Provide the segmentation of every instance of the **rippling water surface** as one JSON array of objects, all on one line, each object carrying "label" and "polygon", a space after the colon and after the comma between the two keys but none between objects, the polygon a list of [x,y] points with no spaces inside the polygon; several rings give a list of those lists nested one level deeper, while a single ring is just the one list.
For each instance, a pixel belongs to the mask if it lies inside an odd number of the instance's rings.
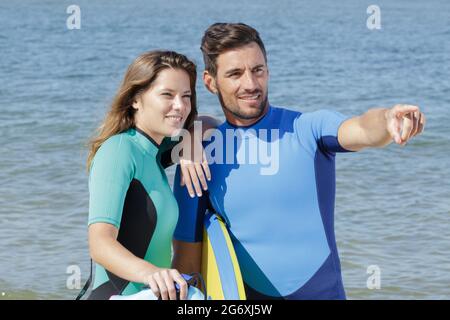
[{"label": "rippling water surface", "polygon": [[[199,47],[202,32],[212,23],[218,21],[243,21],[257,28],[266,44],[271,75],[270,100],[272,104],[306,112],[326,108],[352,115],[360,114],[370,107],[391,105],[398,102],[420,104],[429,119],[425,133],[405,148],[395,146],[353,154],[338,155],[337,163],[336,234],[342,262],[344,282],[349,299],[450,299],[450,143],[449,139],[450,107],[450,4],[447,0],[422,1],[376,1],[381,8],[382,30],[370,31],[366,26],[368,1],[281,1],[274,5],[272,1],[170,1],[76,1],[81,9],[81,30],[66,29],[66,8],[74,2],[24,0],[0,5],[0,298],[53,299],[72,299],[78,291],[66,289],[67,267],[74,264],[81,267],[83,280],[88,277],[89,262],[86,227],[88,204],[85,143],[101,120],[127,66],[138,54],[149,49],[168,48],[185,53],[203,67]],[[198,83],[199,112],[222,116],[215,98]],[[367,267],[377,265],[381,272],[381,289],[372,291],[367,288]]]}]

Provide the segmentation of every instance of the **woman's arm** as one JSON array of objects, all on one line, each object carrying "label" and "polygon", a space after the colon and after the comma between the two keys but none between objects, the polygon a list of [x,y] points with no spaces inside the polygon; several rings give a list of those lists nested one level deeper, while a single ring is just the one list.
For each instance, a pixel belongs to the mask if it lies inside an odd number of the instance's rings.
[{"label": "woman's arm", "polygon": [[181,178],[180,185],[185,185],[191,197],[198,196],[202,196],[202,186],[205,191],[207,190],[207,181],[211,180],[211,176],[202,143],[212,131],[210,129],[216,129],[220,124],[219,120],[211,116],[204,115],[197,117],[193,126],[189,130],[188,139],[184,139],[182,143],[182,148],[191,152],[184,152],[180,159]]},{"label": "woman's arm", "polygon": [[94,223],[89,226],[89,246],[92,259],[109,271],[121,278],[133,282],[148,284],[156,296],[160,296],[166,301],[169,297],[172,301],[176,299],[176,292],[174,282],[178,283],[180,287],[180,298],[185,299],[187,295],[187,283],[177,270],[160,268],[134,255],[117,241],[118,230],[115,226],[105,223]]}]

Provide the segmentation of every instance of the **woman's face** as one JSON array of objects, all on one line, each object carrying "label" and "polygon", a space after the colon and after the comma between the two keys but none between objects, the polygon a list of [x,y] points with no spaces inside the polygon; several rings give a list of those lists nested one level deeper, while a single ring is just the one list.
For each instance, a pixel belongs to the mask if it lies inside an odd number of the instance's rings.
[{"label": "woman's face", "polygon": [[178,134],[191,111],[191,96],[190,79],[188,74],[185,70],[168,68],[161,71],[149,89],[137,97],[132,107],[138,110],[135,115],[136,126],[151,136],[157,143],[161,143],[163,138]]}]

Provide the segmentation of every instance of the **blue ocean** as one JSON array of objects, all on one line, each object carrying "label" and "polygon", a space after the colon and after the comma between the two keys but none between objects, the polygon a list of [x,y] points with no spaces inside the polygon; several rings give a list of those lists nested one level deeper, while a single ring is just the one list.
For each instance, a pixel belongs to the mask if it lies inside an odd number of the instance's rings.
[{"label": "blue ocean", "polygon": [[[80,269],[82,282],[89,277],[89,256],[87,242],[88,193],[86,163],[87,143],[102,119],[129,63],[142,52],[154,49],[172,49],[185,54],[197,63],[199,74],[204,69],[199,44],[204,31],[213,22],[243,22],[256,27],[266,45],[270,74],[269,99],[272,104],[304,112],[325,109],[335,110],[347,115],[358,115],[373,107],[388,107],[400,102],[419,105],[427,117],[426,131],[403,148],[396,145],[349,154],[339,154],[336,159],[337,181],[335,220],[336,238],[341,259],[344,284],[349,299],[450,299],[450,2],[446,0],[415,1],[399,0],[298,1],[249,1],[243,0],[153,1],[22,0],[0,4],[0,299],[73,299],[79,291],[67,284],[74,266]],[[199,111],[224,119],[215,95],[208,94],[200,80],[197,84]],[[68,8],[75,4],[80,10],[80,29],[68,29]],[[371,4],[380,8],[380,29],[368,28],[367,22],[371,14],[366,11]],[[373,270],[377,270],[380,282],[376,288],[370,285]],[[172,167],[167,174],[172,182],[174,171]]]}]

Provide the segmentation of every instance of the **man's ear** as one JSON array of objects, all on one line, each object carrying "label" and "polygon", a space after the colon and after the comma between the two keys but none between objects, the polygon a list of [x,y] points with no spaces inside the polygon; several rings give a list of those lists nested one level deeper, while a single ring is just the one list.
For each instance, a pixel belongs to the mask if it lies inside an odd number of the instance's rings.
[{"label": "man's ear", "polygon": [[218,91],[215,79],[209,72],[205,70],[203,73],[203,79],[205,86],[207,89],[209,91],[214,94],[217,94]]}]

